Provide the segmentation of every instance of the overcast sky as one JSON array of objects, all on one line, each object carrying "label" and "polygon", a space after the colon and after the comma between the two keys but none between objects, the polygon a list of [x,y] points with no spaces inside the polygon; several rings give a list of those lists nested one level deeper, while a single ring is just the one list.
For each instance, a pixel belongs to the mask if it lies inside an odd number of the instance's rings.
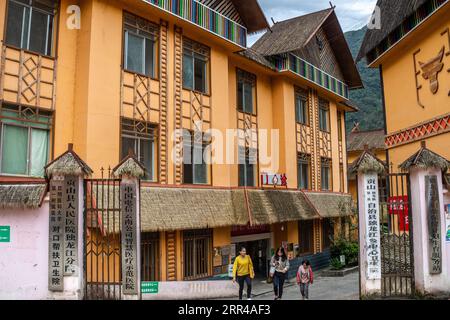
[{"label": "overcast sky", "polygon": [[[271,17],[273,17],[276,22],[313,12],[325,9],[330,7],[329,0],[258,0],[265,14],[268,21],[272,25]],[[338,16],[344,32],[359,29],[367,23],[373,11],[377,0],[332,0],[332,4],[336,6],[336,12]],[[250,46],[260,35],[256,35],[249,38]]]}]

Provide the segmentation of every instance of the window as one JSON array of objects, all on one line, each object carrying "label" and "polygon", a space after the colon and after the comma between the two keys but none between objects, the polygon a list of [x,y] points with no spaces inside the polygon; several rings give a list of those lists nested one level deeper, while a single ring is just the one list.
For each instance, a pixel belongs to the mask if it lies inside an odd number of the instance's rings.
[{"label": "window", "polygon": [[330,128],[329,123],[330,123],[329,118],[329,103],[326,101],[320,98],[319,103],[319,122],[320,130],[326,132],[330,132]]},{"label": "window", "polygon": [[184,39],[183,44],[183,88],[207,94],[208,92],[208,80],[210,49],[203,45],[188,39]]},{"label": "window", "polygon": [[341,193],[345,192],[345,183],[344,179],[345,181],[344,170],[344,165],[342,164],[340,164],[339,172],[340,178],[340,191]]},{"label": "window", "polygon": [[309,111],[307,93],[302,90],[296,90],[295,101],[296,122],[300,124],[307,125],[309,125]]},{"label": "window", "polygon": [[322,190],[331,191],[332,187],[331,181],[332,177],[331,168],[331,159],[325,158],[321,158],[321,188]]},{"label": "window", "polygon": [[56,1],[48,0],[9,0],[8,3],[6,29],[6,44],[41,54],[50,56],[52,53],[54,26],[54,10],[56,5]]},{"label": "window", "polygon": [[256,181],[257,173],[257,151],[256,149],[239,146],[239,175],[238,173],[239,179],[239,187],[255,187],[257,183]]},{"label": "window", "polygon": [[183,138],[183,180],[184,184],[209,184],[209,167],[208,163],[210,158],[207,151],[209,145],[204,138],[203,133],[194,133],[184,129]]},{"label": "window", "polygon": [[307,154],[300,153],[299,155],[298,153],[298,164],[297,168],[298,180],[298,188],[302,190],[306,190],[311,189],[310,183],[311,179],[311,156]]},{"label": "window", "polygon": [[243,70],[237,69],[237,102],[238,110],[250,114],[254,114],[256,110],[255,104],[256,100],[256,76]]},{"label": "window", "polygon": [[24,175],[36,177],[44,177],[44,168],[48,161],[49,153],[49,141],[52,118],[51,112],[44,111],[33,108],[3,105],[0,110],[0,151],[1,155],[0,159],[1,173],[11,175]]},{"label": "window", "polygon": [[325,219],[323,220],[322,221],[322,240],[323,248],[324,250],[330,248],[334,237],[334,228],[331,219]]},{"label": "window", "polygon": [[183,262],[184,280],[194,280],[208,277],[210,274],[212,243],[212,231],[208,229],[206,230],[199,230],[183,231]]},{"label": "window", "polygon": [[159,233],[141,233],[141,281],[160,281],[160,270],[159,263],[160,265],[159,256]]},{"label": "window", "polygon": [[145,75],[152,78],[156,78],[158,26],[146,20],[125,12],[124,35],[124,69],[133,72]]},{"label": "window", "polygon": [[122,118],[122,134],[121,157],[123,160],[128,154],[130,149],[133,150],[138,160],[144,165],[146,173],[145,172],[144,180],[153,181],[157,181],[156,168],[156,151],[155,142],[157,134],[156,133],[156,127],[148,123]]},{"label": "window", "polygon": [[299,234],[299,253],[300,255],[304,255],[313,254],[314,252],[314,236],[313,238],[314,233],[313,220],[304,220],[299,222],[299,228],[298,226]]}]

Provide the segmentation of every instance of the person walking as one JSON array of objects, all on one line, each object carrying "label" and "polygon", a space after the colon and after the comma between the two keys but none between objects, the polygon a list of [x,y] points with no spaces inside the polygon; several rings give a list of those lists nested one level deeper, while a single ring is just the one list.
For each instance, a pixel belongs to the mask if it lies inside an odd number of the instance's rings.
[{"label": "person walking", "polygon": [[244,282],[247,286],[247,299],[251,301],[252,283],[252,279],[255,277],[253,265],[250,255],[249,257],[246,253],[246,248],[242,247],[240,251],[240,255],[236,257],[233,267],[233,283],[238,282],[239,288],[239,300],[243,299]]},{"label": "person walking", "polygon": [[313,284],[314,278],[314,277],[310,262],[308,260],[304,260],[298,270],[297,275],[297,283],[300,287],[300,290],[303,300],[308,300],[309,298],[309,286]]},{"label": "person walking", "polygon": [[273,284],[275,296],[275,300],[281,300],[283,295],[283,290],[287,272],[288,272],[290,266],[289,264],[289,260],[285,252],[285,248],[280,246],[271,260],[271,265],[273,273]]}]

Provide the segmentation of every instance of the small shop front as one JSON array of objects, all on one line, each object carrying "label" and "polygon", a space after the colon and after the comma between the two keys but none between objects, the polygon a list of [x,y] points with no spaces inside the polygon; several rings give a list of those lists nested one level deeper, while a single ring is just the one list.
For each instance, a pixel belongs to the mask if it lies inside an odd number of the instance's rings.
[{"label": "small shop front", "polygon": [[231,233],[231,243],[236,249],[236,255],[238,255],[242,247],[246,248],[247,254],[251,257],[254,267],[256,279],[266,279],[269,271],[268,267],[269,261],[271,257],[273,245],[273,238],[269,224],[260,226],[255,226],[233,227]]}]

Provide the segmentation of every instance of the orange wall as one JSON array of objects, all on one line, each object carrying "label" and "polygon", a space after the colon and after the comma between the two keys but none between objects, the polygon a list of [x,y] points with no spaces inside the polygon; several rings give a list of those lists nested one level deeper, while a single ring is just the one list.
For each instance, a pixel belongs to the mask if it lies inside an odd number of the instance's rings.
[{"label": "orange wall", "polygon": [[[450,89],[450,75],[447,71],[450,67],[450,55],[443,55],[444,69],[438,74],[439,88],[437,94],[432,94],[430,87],[430,81],[424,79],[419,74],[418,83],[423,88],[419,90],[420,99],[424,107],[420,106],[417,101],[414,62],[413,57],[415,52],[420,51],[416,56],[417,60],[417,70],[420,70],[419,62],[426,62],[437,56],[440,50],[445,46],[445,52],[450,52],[450,46],[448,34],[440,34],[450,27],[450,6],[448,5],[442,10],[436,14],[405,39],[387,55],[381,61],[383,73],[388,135],[394,132],[400,131],[424,122],[449,113],[450,99],[449,93]],[[405,160],[420,148],[419,143],[418,142],[390,149],[390,161],[394,163],[394,169],[397,170],[398,165]],[[450,158],[449,142],[450,134],[446,134],[428,139],[428,147],[446,158]]]}]

